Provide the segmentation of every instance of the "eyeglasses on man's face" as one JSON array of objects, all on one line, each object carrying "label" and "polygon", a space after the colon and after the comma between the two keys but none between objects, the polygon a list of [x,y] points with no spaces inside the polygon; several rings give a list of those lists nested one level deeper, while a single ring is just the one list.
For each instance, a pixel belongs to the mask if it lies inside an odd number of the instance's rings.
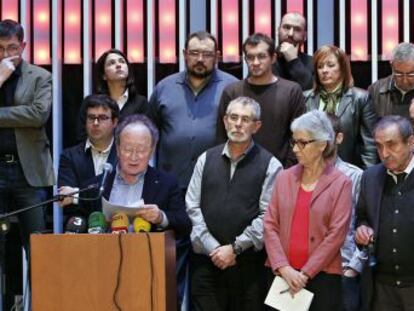
[{"label": "eyeglasses on man's face", "polygon": [[215,57],[216,55],[215,51],[197,50],[187,50],[186,52],[189,57],[192,58],[196,59],[200,58],[200,56],[205,59],[211,59]]},{"label": "eyeglasses on man's face", "polygon": [[245,59],[247,63],[253,63],[256,59],[260,62],[262,62],[268,59],[269,57],[270,56],[266,53],[261,53],[257,54],[246,54]]},{"label": "eyeglasses on man's face", "polygon": [[95,123],[97,120],[99,124],[100,123],[106,122],[112,118],[108,115],[102,114],[97,115],[89,114],[87,116],[87,121],[90,123]]}]

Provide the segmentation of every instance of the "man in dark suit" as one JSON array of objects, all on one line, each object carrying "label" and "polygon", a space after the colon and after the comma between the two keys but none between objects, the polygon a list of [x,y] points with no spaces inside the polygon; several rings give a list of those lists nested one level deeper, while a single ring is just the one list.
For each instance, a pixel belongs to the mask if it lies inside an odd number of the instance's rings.
[{"label": "man in dark suit", "polygon": [[142,199],[145,203],[137,212],[136,216],[141,217],[152,224],[152,230],[163,230],[172,229],[180,236],[188,236],[191,230],[191,223],[185,210],[185,204],[175,176],[153,168],[148,165],[158,140],[158,130],[148,118],[142,115],[133,115],[125,118],[116,128],[115,137],[118,160],[118,167],[111,173],[105,186],[104,197],[112,203],[125,206],[131,206]]},{"label": "man in dark suit", "polygon": [[414,166],[414,159],[413,155],[414,143],[413,129],[409,120],[401,116],[389,115],[381,119],[374,129],[374,137],[378,152],[382,163],[371,167],[362,176],[360,197],[357,208],[357,228],[355,238],[357,243],[370,249],[370,262],[372,267],[373,285],[372,309],[378,311],[401,311],[414,310],[414,251],[412,245],[412,239],[414,235],[414,173],[412,173]]},{"label": "man in dark suit", "polygon": [[[0,213],[10,212],[14,210],[33,205],[45,200],[47,194],[44,187],[52,186],[54,182],[54,177],[49,147],[49,141],[46,135],[45,126],[50,113],[52,101],[52,86],[50,73],[39,67],[26,63],[22,58],[22,54],[25,47],[23,27],[18,23],[11,20],[2,20],[0,24],[0,158]],[[36,208],[18,215],[21,227],[23,244],[28,253],[29,247],[29,237],[32,232],[45,230],[44,214],[42,208]]]},{"label": "man in dark suit", "polygon": [[[96,176],[102,174],[103,165],[107,162],[111,163],[113,167],[116,165],[116,150],[114,140],[114,130],[118,122],[119,112],[119,108],[115,101],[107,95],[102,94],[100,95],[91,95],[85,98],[82,105],[85,107],[83,119],[85,123],[87,138],[84,142],[67,149],[62,152],[60,159],[58,179],[59,194],[67,194],[84,188],[94,183]],[[78,196],[69,196],[60,202],[61,206],[70,206],[70,208],[65,208],[65,214],[87,217],[92,212],[101,210],[100,200],[88,201],[79,200]],[[89,191],[86,193],[80,193],[81,197],[87,196],[91,197],[97,196],[97,191]]]},{"label": "man in dark suit", "polygon": [[183,196],[176,177],[151,167],[149,163],[157,144],[159,135],[156,127],[148,118],[142,115],[132,115],[125,118],[116,128],[115,137],[118,159],[118,166],[109,177],[104,192],[104,197],[112,203],[119,205],[128,206],[138,205],[142,198],[144,205],[137,211],[136,215],[151,223],[151,231],[172,229],[176,234],[177,244],[176,257],[177,283],[178,299],[180,304],[185,286],[186,253],[181,246],[189,237],[191,230],[191,222],[186,212]]}]

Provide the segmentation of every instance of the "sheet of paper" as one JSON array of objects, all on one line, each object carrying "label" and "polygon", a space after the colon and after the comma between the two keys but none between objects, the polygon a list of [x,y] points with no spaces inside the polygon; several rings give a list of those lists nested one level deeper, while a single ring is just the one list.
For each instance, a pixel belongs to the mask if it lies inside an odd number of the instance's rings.
[{"label": "sheet of paper", "polygon": [[106,198],[102,197],[102,208],[103,214],[104,214],[107,221],[111,220],[113,214],[120,212],[122,212],[129,216],[134,216],[136,215],[136,211],[144,205],[144,203],[143,199],[139,200],[137,203],[132,206],[122,206],[113,204],[105,199]]},{"label": "sheet of paper", "polygon": [[281,311],[308,311],[312,301],[314,294],[309,291],[305,289],[301,290],[292,297],[289,292],[284,292],[289,286],[283,278],[276,276],[269,291],[265,300],[265,304],[270,306]]}]

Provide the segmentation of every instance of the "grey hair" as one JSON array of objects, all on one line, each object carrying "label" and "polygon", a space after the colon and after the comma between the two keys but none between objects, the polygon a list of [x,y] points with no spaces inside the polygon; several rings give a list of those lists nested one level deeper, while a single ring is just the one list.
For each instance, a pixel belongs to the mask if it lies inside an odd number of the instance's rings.
[{"label": "grey hair", "polygon": [[155,125],[154,124],[147,116],[140,114],[134,114],[126,117],[119,123],[118,124],[115,130],[115,134],[114,134],[116,145],[119,146],[120,144],[120,137],[122,133],[125,129],[127,127],[130,125],[138,125],[143,126],[149,130],[151,137],[151,144],[153,148],[157,145],[159,137],[159,132]]},{"label": "grey hair", "polygon": [[232,106],[236,104],[241,104],[241,105],[250,107],[253,111],[253,116],[254,120],[260,120],[261,116],[261,108],[259,103],[253,99],[249,97],[240,96],[232,100],[228,105],[226,110],[226,114],[229,114]]},{"label": "grey hair", "polygon": [[413,128],[411,123],[408,118],[402,116],[396,115],[389,115],[382,117],[374,127],[373,131],[373,135],[375,138],[376,133],[379,131],[385,130],[385,129],[395,125],[398,129],[403,142],[407,142],[409,138],[409,137],[413,136]]},{"label": "grey hair", "polygon": [[323,158],[328,158],[332,156],[335,146],[334,144],[335,140],[335,134],[331,123],[326,113],[318,110],[312,110],[302,115],[294,120],[291,124],[291,132],[299,131],[303,131],[309,133],[312,138],[318,141],[327,141],[327,146],[323,154]]},{"label": "grey hair", "polygon": [[407,42],[403,42],[399,44],[393,49],[391,59],[391,63],[395,61],[401,62],[408,61],[414,61],[414,44]]}]

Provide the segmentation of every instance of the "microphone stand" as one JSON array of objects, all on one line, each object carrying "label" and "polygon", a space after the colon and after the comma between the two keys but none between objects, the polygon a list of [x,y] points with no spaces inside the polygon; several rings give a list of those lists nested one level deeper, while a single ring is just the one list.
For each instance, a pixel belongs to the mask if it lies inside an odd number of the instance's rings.
[{"label": "microphone stand", "polygon": [[[0,214],[0,311],[4,310],[3,309],[3,292],[4,294],[3,285],[3,277],[5,273],[5,243],[6,241],[5,236],[10,228],[10,224],[8,220],[9,217],[20,214],[27,211],[34,209],[53,202],[60,201],[66,197],[70,197],[75,195],[89,190],[98,189],[100,185],[97,183],[88,186],[82,189],[65,194],[59,194],[55,195],[50,199],[44,201],[24,208],[19,209],[9,213]],[[95,200],[100,198],[103,192],[99,191],[97,196],[92,198],[79,198],[79,200]]]},{"label": "microphone stand", "polygon": [[[37,208],[47,204],[55,202],[60,201],[66,197],[71,197],[75,195],[89,190],[98,189],[100,185],[97,183],[88,186],[82,189],[78,190],[65,194],[59,194],[55,195],[50,199],[44,201],[24,208],[19,209],[10,213],[0,214],[0,221],[21,213]],[[100,198],[101,194],[100,192],[96,197],[90,198],[85,199],[87,200],[95,200]],[[83,198],[79,198],[79,200],[86,200]],[[3,233],[3,230],[1,230],[0,233]]]}]

